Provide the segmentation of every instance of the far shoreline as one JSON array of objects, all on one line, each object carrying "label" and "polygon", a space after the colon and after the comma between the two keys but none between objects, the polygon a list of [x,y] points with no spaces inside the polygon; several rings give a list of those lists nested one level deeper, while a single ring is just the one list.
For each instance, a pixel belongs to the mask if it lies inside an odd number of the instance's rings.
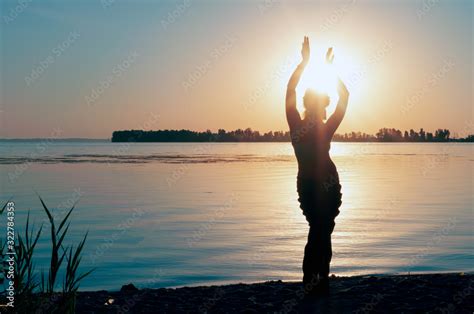
[{"label": "far shoreline", "polygon": [[[115,142],[110,139],[100,139],[78,138],[69,139],[67,138],[62,139],[50,138],[0,138],[0,143],[55,143],[53,142],[60,143],[118,143],[141,144],[166,143],[183,144],[183,143],[196,144],[204,144],[223,143],[227,144],[246,143],[290,143],[290,141],[148,141],[123,141],[125,142],[117,141]],[[466,141],[453,139],[449,141],[426,141],[422,142],[400,141],[350,141],[332,140],[333,143],[377,143],[400,144],[447,144],[451,143],[472,144],[474,141]]]},{"label": "far shoreline", "polygon": [[[216,132],[209,131],[201,132],[184,129],[176,130],[171,129],[153,130],[122,130],[113,132],[111,142],[123,142],[127,143],[132,142],[289,142],[298,141],[304,133],[311,132],[311,128],[304,126],[299,129],[291,131],[270,131],[262,133],[250,128],[227,131],[221,128]],[[437,129],[433,132],[425,131],[422,127],[418,132],[412,129],[403,131],[395,128],[381,128],[375,135],[362,132],[353,132],[341,134],[337,133],[332,136],[332,141],[337,142],[410,142],[422,143],[427,142],[474,142],[474,136],[468,130],[466,138],[459,138],[455,133],[453,138],[449,129]]]}]

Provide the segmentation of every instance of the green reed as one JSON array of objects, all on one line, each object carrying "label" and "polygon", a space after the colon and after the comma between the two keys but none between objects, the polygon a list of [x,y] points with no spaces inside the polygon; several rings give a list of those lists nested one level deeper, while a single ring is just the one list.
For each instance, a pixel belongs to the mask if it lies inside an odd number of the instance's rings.
[{"label": "green reed", "polygon": [[[18,305],[17,311],[28,311],[59,313],[75,313],[76,295],[81,281],[93,271],[92,269],[79,275],[78,270],[82,258],[82,254],[87,237],[87,233],[77,245],[71,244],[66,246],[64,243],[70,227],[70,217],[76,205],[70,208],[65,216],[58,224],[50,209],[46,205],[42,198],[38,196],[44,211],[48,218],[51,231],[51,254],[47,278],[42,271],[39,283],[34,263],[34,252],[43,230],[43,224],[35,233],[35,226],[30,224],[30,213],[28,212],[24,234],[16,234],[15,249],[15,304]],[[58,274],[61,269],[65,270],[61,291],[54,291],[58,281]],[[5,243],[0,236],[0,255],[5,262]],[[8,201],[0,211],[0,216],[2,215],[8,203]],[[4,278],[0,278],[1,284]]]}]

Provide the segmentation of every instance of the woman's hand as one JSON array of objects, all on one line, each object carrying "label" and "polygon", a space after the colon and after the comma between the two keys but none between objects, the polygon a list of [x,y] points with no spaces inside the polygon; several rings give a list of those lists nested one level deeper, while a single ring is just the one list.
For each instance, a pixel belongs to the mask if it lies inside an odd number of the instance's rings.
[{"label": "woman's hand", "polygon": [[333,48],[331,47],[329,48],[328,49],[326,55],[326,63],[331,64],[332,64],[332,63],[334,59]]},{"label": "woman's hand", "polygon": [[339,78],[338,79],[338,86],[337,88],[340,99],[343,99],[347,100],[349,96],[349,92],[346,86],[343,81]]},{"label": "woman's hand", "polygon": [[302,63],[306,65],[307,64],[308,64],[310,57],[310,50],[309,39],[306,35],[304,38],[304,41],[302,47],[301,53],[302,55]]}]

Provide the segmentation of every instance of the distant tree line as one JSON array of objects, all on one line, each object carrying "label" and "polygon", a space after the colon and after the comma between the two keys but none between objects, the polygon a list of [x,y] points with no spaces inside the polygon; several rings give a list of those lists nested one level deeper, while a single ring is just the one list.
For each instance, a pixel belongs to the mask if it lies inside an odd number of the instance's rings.
[{"label": "distant tree line", "polygon": [[425,132],[422,127],[418,133],[412,129],[408,131],[400,132],[402,131],[396,129],[382,128],[377,132],[376,137],[378,141],[389,142],[445,142],[450,140],[450,131],[446,129],[440,129],[436,130],[434,134],[430,132]]},{"label": "distant tree line", "polygon": [[[204,132],[199,132],[187,130],[162,130],[152,131],[134,130],[114,131],[112,137],[112,142],[286,142],[290,141],[290,133],[281,131],[271,131],[264,133],[247,128],[246,130],[239,129],[232,131],[227,131],[223,129],[219,129],[217,133],[212,132],[208,130]],[[474,135],[470,135],[465,138],[452,139],[450,131],[446,129],[438,129],[433,133],[429,132],[425,132],[423,128],[418,132],[411,130],[402,132],[401,130],[390,128],[382,128],[374,135],[358,132],[354,132],[342,134],[335,134],[333,140],[339,142],[446,142],[450,141],[463,142],[474,142]]]}]

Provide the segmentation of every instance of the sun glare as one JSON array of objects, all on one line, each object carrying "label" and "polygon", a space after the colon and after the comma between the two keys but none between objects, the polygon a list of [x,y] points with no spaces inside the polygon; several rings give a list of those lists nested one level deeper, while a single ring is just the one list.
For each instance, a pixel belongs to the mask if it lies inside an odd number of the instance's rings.
[{"label": "sun glare", "polygon": [[333,94],[336,92],[337,75],[334,65],[330,64],[326,64],[322,62],[318,62],[318,64],[313,63],[308,66],[303,75],[298,87],[302,89],[303,91],[309,88],[313,89],[319,92],[325,93],[331,96]]},{"label": "sun glare", "polygon": [[[298,85],[297,94],[303,96],[306,89],[310,88],[322,93],[326,93],[330,98],[332,105],[337,98],[337,79],[340,74],[336,61],[332,64],[327,64],[325,61],[325,51],[322,53],[319,51],[312,53],[310,62],[304,72]],[[302,101],[298,100],[298,109],[303,111]]]},{"label": "sun glare", "polygon": [[333,47],[335,57],[332,64],[325,63],[326,48],[312,51],[310,62],[306,68],[297,87],[298,103],[298,110],[303,111],[302,97],[307,89],[310,88],[320,92],[328,94],[330,98],[330,105],[328,109],[328,114],[334,110],[338,97],[337,88],[338,82],[338,78],[341,78],[348,85],[349,85],[347,80],[357,71],[357,65],[352,62],[352,59],[347,59],[346,55],[335,47]]},{"label": "sun glare", "polygon": [[[368,92],[367,88],[370,86],[370,74],[360,61],[357,55],[351,55],[349,47],[342,45],[323,44],[319,43],[319,46],[311,46],[311,55],[310,60],[303,74],[296,90],[297,94],[297,108],[300,113],[304,112],[303,101],[303,95],[308,88],[328,94],[330,100],[330,104],[326,111],[329,117],[335,109],[339,98],[337,90],[338,82],[338,78],[341,78],[348,88],[351,96],[351,106],[359,102],[360,97]],[[289,79],[295,68],[301,61],[301,53],[292,48],[294,55],[291,56],[291,62],[284,63],[279,67],[285,70],[279,74],[280,80],[279,88],[285,92]],[[325,58],[328,47],[333,47],[334,59],[333,64],[327,64]]]}]

